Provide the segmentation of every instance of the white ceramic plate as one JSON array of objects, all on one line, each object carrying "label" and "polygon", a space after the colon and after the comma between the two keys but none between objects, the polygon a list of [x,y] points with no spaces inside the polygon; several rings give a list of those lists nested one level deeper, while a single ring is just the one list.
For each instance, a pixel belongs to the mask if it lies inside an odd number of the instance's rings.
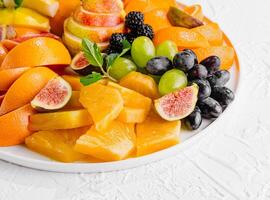
[{"label": "white ceramic plate", "polygon": [[181,136],[182,143],[173,147],[145,156],[137,158],[132,158],[125,160],[116,162],[96,163],[70,163],[70,164],[58,162],[48,159],[48,158],[36,153],[29,150],[24,146],[22,145],[11,147],[4,147],[0,148],[0,159],[19,165],[35,169],[57,172],[72,173],[82,173],[103,172],[108,171],[121,170],[135,167],[146,164],[166,158],[176,154],[191,146],[199,139],[203,136],[206,135],[213,126],[218,123],[222,123],[223,116],[231,113],[237,100],[239,90],[240,82],[240,68],[238,58],[236,55],[235,63],[231,70],[231,74],[232,76],[228,86],[230,88],[235,92],[236,99],[226,110],[218,119],[213,122],[208,121],[204,121],[204,122],[200,130],[192,132],[193,131],[182,131]]}]

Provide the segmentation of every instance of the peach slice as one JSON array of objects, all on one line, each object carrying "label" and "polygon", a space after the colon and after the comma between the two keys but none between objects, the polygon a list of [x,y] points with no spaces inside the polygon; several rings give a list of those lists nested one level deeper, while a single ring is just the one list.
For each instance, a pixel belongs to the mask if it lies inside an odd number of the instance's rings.
[{"label": "peach slice", "polygon": [[86,10],[82,7],[80,7],[74,12],[73,16],[76,21],[84,25],[88,26],[107,27],[113,27],[118,25],[124,21],[125,12],[113,13],[96,13],[90,12]]}]

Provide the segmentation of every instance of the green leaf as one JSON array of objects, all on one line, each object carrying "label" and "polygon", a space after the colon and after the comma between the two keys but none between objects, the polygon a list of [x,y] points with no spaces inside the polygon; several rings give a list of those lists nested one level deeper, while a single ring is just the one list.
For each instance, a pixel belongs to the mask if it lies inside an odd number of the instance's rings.
[{"label": "green leaf", "polygon": [[24,0],[14,0],[15,3],[17,7],[20,7],[22,5],[23,1]]},{"label": "green leaf", "polygon": [[119,54],[113,53],[115,54],[111,54],[106,57],[107,67],[113,66],[112,65],[117,58],[118,58]]},{"label": "green leaf", "polygon": [[94,43],[87,39],[83,39],[82,42],[82,48],[85,55],[91,65],[96,66],[102,68],[103,64],[103,57],[99,48],[96,43]]},{"label": "green leaf", "polygon": [[123,49],[131,48],[132,45],[127,41],[129,40],[123,40],[122,43],[123,45]]},{"label": "green leaf", "polygon": [[91,72],[93,73],[88,75],[84,77],[82,77],[80,78],[80,82],[85,86],[91,85],[92,84],[102,79],[104,77],[99,73],[95,72]]}]

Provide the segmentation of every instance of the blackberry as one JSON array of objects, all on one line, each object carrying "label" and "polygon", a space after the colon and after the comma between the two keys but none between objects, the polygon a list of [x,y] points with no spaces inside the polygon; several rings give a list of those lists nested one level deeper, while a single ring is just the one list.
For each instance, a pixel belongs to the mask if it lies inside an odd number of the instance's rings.
[{"label": "blackberry", "polygon": [[127,39],[130,44],[134,43],[133,42],[137,37],[136,33],[134,32],[129,32],[127,35]]},{"label": "blackberry", "polygon": [[123,40],[126,40],[127,39],[126,34],[120,33],[116,33],[112,34],[112,35],[109,42],[110,42],[110,48],[109,48],[111,52],[116,53],[121,53],[121,52],[123,48],[123,43],[122,45]]},{"label": "blackberry", "polygon": [[148,25],[149,24],[145,24],[143,25],[138,29],[137,29],[136,33],[137,37],[141,36],[145,36],[151,39],[151,41],[154,37],[154,32],[152,26]]},{"label": "blackberry", "polygon": [[116,50],[110,47],[104,52],[108,55],[113,54],[115,53],[118,53]]},{"label": "blackberry", "polygon": [[129,12],[125,19],[125,26],[131,30],[131,31],[135,31],[142,26],[143,26],[144,22],[144,14],[140,12],[136,11],[132,11],[130,12]]}]

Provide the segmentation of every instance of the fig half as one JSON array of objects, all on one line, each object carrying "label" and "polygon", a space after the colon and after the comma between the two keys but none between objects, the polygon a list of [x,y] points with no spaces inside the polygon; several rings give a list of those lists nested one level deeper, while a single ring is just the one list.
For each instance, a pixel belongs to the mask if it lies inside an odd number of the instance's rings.
[{"label": "fig half", "polygon": [[168,14],[168,18],[171,23],[173,26],[177,26],[186,28],[190,29],[198,27],[204,25],[202,21],[191,16],[185,12],[176,7],[170,7]]},{"label": "fig half", "polygon": [[199,89],[198,85],[194,84],[193,85],[177,91],[164,96],[162,98],[155,100],[155,107],[158,114],[164,119],[168,121],[174,121],[183,119],[190,115],[194,110],[198,99],[198,95]]},{"label": "fig half", "polygon": [[98,67],[91,65],[88,61],[83,52],[79,52],[73,59],[71,64],[70,66],[74,71],[80,75],[85,76],[92,73],[93,72],[101,72],[101,69]]},{"label": "fig half", "polygon": [[42,112],[58,110],[64,107],[68,103],[71,98],[72,94],[72,89],[69,83],[64,80],[64,79],[60,77],[56,77],[56,78],[50,80],[47,84],[35,97],[32,101],[31,103],[32,107],[38,111]]}]

